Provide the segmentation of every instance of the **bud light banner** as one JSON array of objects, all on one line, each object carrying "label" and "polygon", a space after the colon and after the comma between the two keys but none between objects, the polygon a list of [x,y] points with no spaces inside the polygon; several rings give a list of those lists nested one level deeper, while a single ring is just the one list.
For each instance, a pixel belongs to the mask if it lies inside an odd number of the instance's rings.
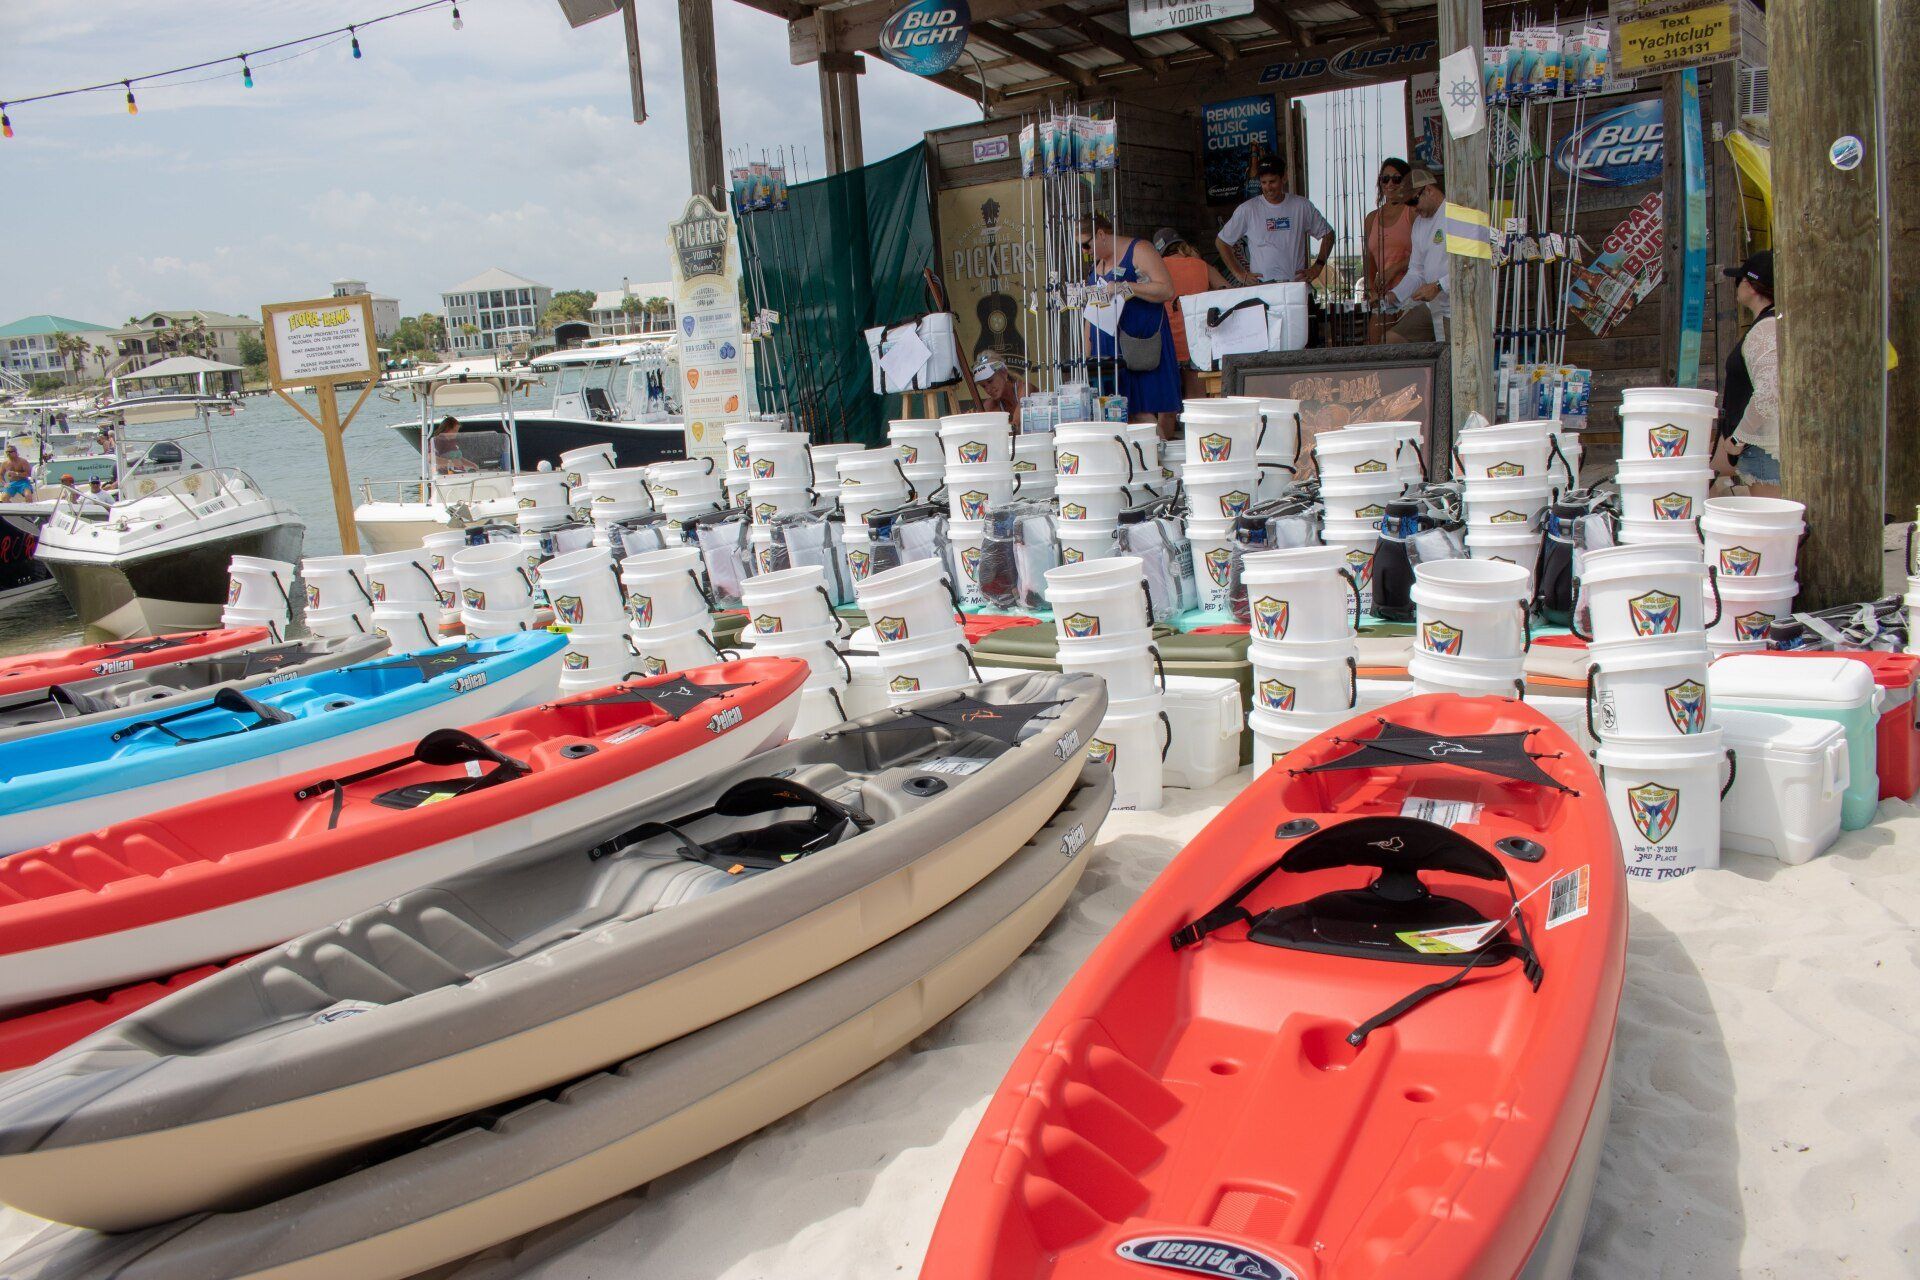
[{"label": "bud light banner", "polygon": [[1559,172],[1570,177],[1577,173],[1582,184],[1605,188],[1631,187],[1658,180],[1662,174],[1664,125],[1661,99],[1656,95],[1600,112],[1554,147],[1553,164]]},{"label": "bud light banner", "polygon": [[959,61],[968,40],[971,17],[967,0],[915,0],[889,18],[880,34],[877,50],[880,56],[894,66],[917,75],[932,76],[947,71]]}]

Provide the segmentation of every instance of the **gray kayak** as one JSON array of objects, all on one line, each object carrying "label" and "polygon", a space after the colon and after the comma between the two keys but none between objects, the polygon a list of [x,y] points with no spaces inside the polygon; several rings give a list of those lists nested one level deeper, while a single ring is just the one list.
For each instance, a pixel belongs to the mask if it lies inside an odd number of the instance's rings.
[{"label": "gray kayak", "polygon": [[1033,673],[929,696],[787,744],[503,865],[410,893],[248,960],[130,1016],[0,1085],[0,1200],[43,1218],[104,1230],[130,1230],[190,1213],[255,1205],[317,1180],[381,1140],[557,1085],[713,1024],[831,970],[935,913],[989,875],[1049,822],[1079,778],[1086,746],[1106,709],[1105,683],[1094,676]]},{"label": "gray kayak", "polygon": [[225,686],[246,690],[370,660],[386,652],[389,643],[383,636],[368,634],[334,638],[308,637],[51,686],[43,698],[0,709],[0,743],[47,732],[164,712],[206,699],[209,690]]},{"label": "gray kayak", "polygon": [[1088,764],[1063,807],[1041,831],[987,878],[932,916],[834,969],[704,1030],[563,1086],[408,1136],[371,1161],[328,1181],[249,1210],[195,1217],[120,1236],[49,1227],[0,1266],[14,1280],[259,1280],[264,1277],[374,1280],[412,1275],[537,1229],[707,1155],[830,1091],[930,1029],[993,980],[1035,939],[1068,899],[1111,802],[1112,781],[1104,766]]}]

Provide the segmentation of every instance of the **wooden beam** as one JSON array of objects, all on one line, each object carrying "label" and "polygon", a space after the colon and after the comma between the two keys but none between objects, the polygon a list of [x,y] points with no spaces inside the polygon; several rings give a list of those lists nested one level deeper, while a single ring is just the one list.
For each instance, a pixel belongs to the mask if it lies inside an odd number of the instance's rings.
[{"label": "wooden beam", "polygon": [[976,21],[974,25],[975,36],[1026,62],[1083,88],[1090,88],[1095,82],[1095,72],[1067,61],[1057,53],[1018,33],[997,24]]},{"label": "wooden beam", "polygon": [[[1444,457],[1441,448],[1450,448],[1452,433],[1474,411],[1496,420],[1491,261],[1451,255],[1448,260],[1451,315],[1447,326],[1452,366],[1450,415],[1436,410],[1436,426],[1444,425],[1446,439],[1428,442],[1434,457]],[[1483,129],[1464,139],[1445,139],[1445,169],[1448,200],[1490,214],[1488,131]],[[1480,66],[1484,24],[1482,0],[1439,0],[1439,52],[1442,57],[1461,49],[1473,49],[1473,66]]]},{"label": "wooden beam", "polygon": [[[1899,366],[1888,375],[1887,508],[1896,521],[1913,522],[1920,499],[1920,417],[1920,208],[1912,199],[1889,199],[1884,206],[1890,303],[1890,339],[1899,357]],[[1880,0],[1881,84],[1888,87],[1920,85],[1920,0]],[[1920,112],[1892,107],[1884,115],[1888,133],[1883,147],[1888,191],[1909,193],[1920,176]]]},{"label": "wooden beam", "polygon": [[[1832,74],[1835,67],[1878,68],[1877,0],[1772,0],[1767,13],[1769,47],[1777,53],[1771,80],[1772,171],[1775,190],[1775,275],[1778,307],[1782,486],[1785,496],[1806,504],[1807,539],[1799,557],[1800,608],[1815,610],[1883,595],[1882,532],[1886,423],[1884,256],[1878,171],[1881,163],[1876,76]],[[1858,139],[1864,156],[1847,170],[1829,161],[1829,148],[1845,136]]]},{"label": "wooden beam", "polygon": [[1399,26],[1397,19],[1381,7],[1377,0],[1340,0],[1371,21],[1382,34],[1395,34]]},{"label": "wooden beam", "polygon": [[712,0],[678,0],[691,186],[694,193],[706,196],[723,209],[728,185],[723,152],[712,5]]},{"label": "wooden beam", "polygon": [[1055,4],[1045,8],[1042,12],[1059,20],[1067,27],[1079,33],[1091,43],[1156,76],[1165,75],[1167,68],[1166,61],[1137,44],[1127,35],[1107,26],[1096,18],[1085,15],[1068,4]]},{"label": "wooden beam", "polygon": [[1292,16],[1286,13],[1277,0],[1254,0],[1254,16],[1265,22],[1293,44],[1304,47],[1311,42],[1301,27]]},{"label": "wooden beam", "polygon": [[1241,57],[1240,51],[1225,37],[1203,26],[1180,28],[1177,33],[1225,64],[1231,64]]}]

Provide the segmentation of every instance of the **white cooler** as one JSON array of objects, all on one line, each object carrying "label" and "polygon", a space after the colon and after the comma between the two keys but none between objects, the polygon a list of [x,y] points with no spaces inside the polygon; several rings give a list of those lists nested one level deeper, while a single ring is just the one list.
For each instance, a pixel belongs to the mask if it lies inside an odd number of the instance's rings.
[{"label": "white cooler", "polygon": [[1245,715],[1240,684],[1236,680],[1196,676],[1168,675],[1163,707],[1168,717],[1172,740],[1163,767],[1162,786],[1192,789],[1201,789],[1239,770],[1240,735]]},{"label": "white cooler", "polygon": [[1721,803],[1722,850],[1767,855],[1789,864],[1803,864],[1827,849],[1841,833],[1842,804],[1850,779],[1847,732],[1836,722],[1766,712],[1715,707],[1713,720],[1722,728],[1724,744],[1735,752],[1738,775]]},{"label": "white cooler", "polygon": [[[1308,303],[1309,286],[1301,282],[1283,282],[1212,291],[1182,296],[1180,303],[1190,357],[1197,369],[1216,370],[1223,355],[1262,351],[1290,351],[1303,349],[1307,341]],[[1266,333],[1264,345],[1221,345],[1219,350],[1205,321],[1210,307],[1224,311],[1247,299],[1258,297],[1265,303]]]}]

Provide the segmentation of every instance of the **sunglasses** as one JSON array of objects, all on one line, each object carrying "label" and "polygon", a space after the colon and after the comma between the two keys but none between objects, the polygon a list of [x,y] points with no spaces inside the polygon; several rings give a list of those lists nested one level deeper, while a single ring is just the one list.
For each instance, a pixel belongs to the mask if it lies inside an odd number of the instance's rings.
[{"label": "sunglasses", "polygon": [[1383,184],[1387,183],[1398,184],[1402,183],[1406,179],[1401,175],[1390,173],[1384,173],[1379,176],[1378,181]]}]

